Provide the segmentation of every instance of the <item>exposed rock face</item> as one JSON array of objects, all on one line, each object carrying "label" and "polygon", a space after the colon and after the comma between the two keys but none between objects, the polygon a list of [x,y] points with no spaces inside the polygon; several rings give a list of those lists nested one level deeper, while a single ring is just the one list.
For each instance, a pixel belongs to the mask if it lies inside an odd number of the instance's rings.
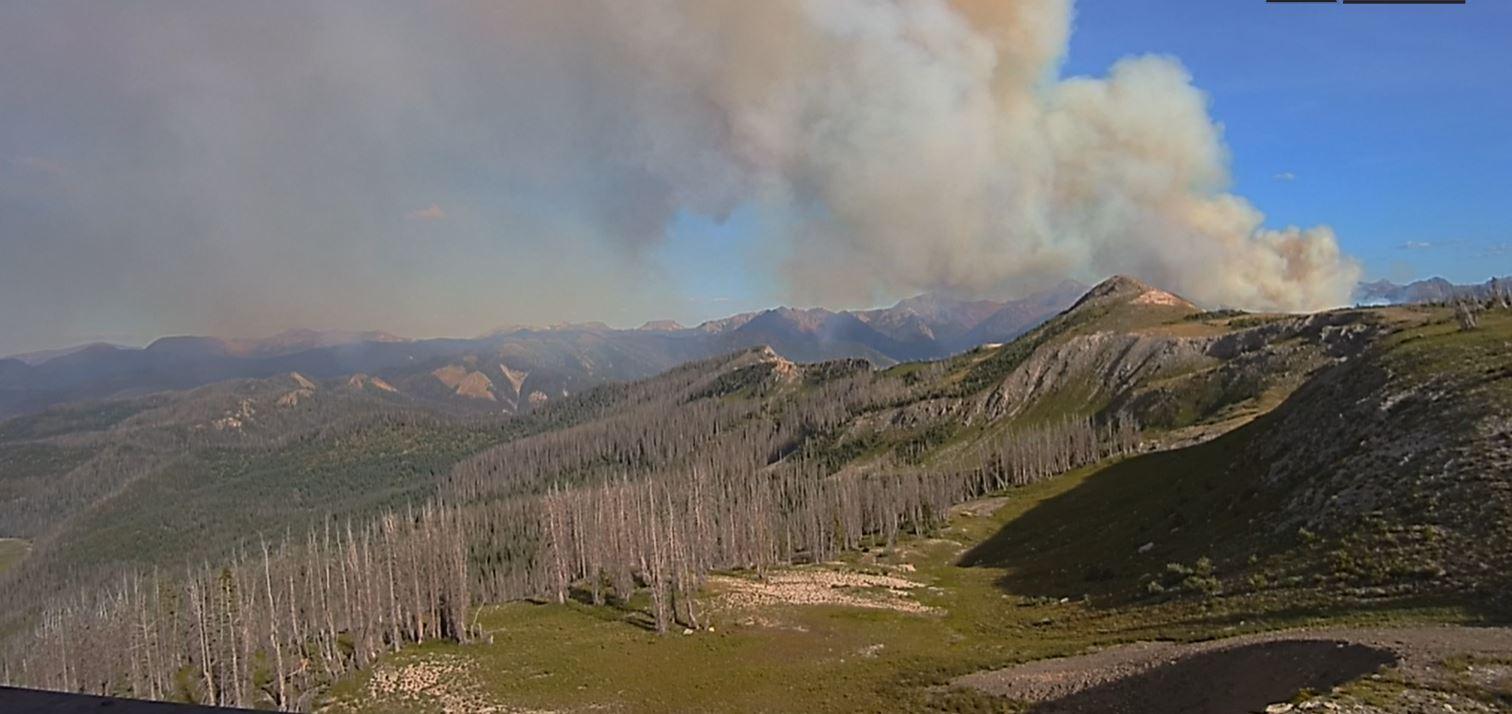
[{"label": "exposed rock face", "polygon": [[733,371],[757,365],[773,365],[783,370],[796,369],[796,365],[769,346],[762,346],[746,350],[725,362],[723,366],[724,371]]},{"label": "exposed rock face", "polygon": [[1155,289],[1151,289],[1141,294],[1132,300],[1131,304],[1183,307],[1195,309],[1195,305],[1166,291]]},{"label": "exposed rock face", "polygon": [[1156,289],[1132,277],[1117,275],[1100,282],[1089,290],[1071,306],[1073,310],[1084,305],[1095,303],[1106,303],[1112,301],[1118,301],[1127,302]]},{"label": "exposed rock face", "polygon": [[1036,402],[1058,393],[1086,402],[1096,398],[1109,398],[1166,376],[1197,370],[1217,364],[1208,352],[1213,340],[1209,338],[1190,338],[1105,332],[1077,336],[1037,351],[1007,377],[999,387],[987,396],[983,408],[989,420],[1016,416]]},{"label": "exposed rock face", "polygon": [[[1074,336],[1038,349],[982,401],[981,410],[988,419],[1012,418],[1044,399],[1061,398],[1063,407],[1108,404],[1110,409],[1128,411],[1149,425],[1166,423],[1184,403],[1198,409],[1256,397],[1269,386],[1288,379],[1298,383],[1305,374],[1332,361],[1356,356],[1380,334],[1382,327],[1357,313],[1340,311],[1272,321],[1258,326],[1212,337],[1185,337],[1154,333],[1101,332]],[[1102,294],[1149,295],[1135,280]]]},{"label": "exposed rock face", "polygon": [[496,401],[495,395],[493,391],[494,383],[485,375],[481,372],[470,372],[455,386],[456,395],[469,398]]},{"label": "exposed rock face", "polygon": [[512,390],[513,395],[517,397],[522,394],[522,389],[526,379],[529,377],[529,372],[524,370],[513,370],[506,364],[500,363],[500,370],[506,382]]},{"label": "exposed rock face", "polygon": [[314,395],[314,390],[310,389],[298,389],[280,396],[276,401],[277,406],[286,408],[295,407],[303,400]]},{"label": "exposed rock face", "polygon": [[448,365],[434,370],[431,374],[457,395],[466,398],[490,401],[498,401],[494,391],[495,384],[488,376],[479,371],[474,371],[463,365]]},{"label": "exposed rock face", "polygon": [[468,373],[467,368],[459,365],[448,365],[432,371],[432,375],[450,389],[456,389],[466,377]]},{"label": "exposed rock face", "polygon": [[1299,338],[1306,342],[1319,344],[1330,357],[1347,357],[1357,354],[1371,343],[1383,330],[1376,322],[1363,319],[1359,313],[1351,311],[1335,311],[1273,321],[1260,326],[1227,334],[1214,341],[1209,350],[1212,355],[1221,359],[1231,359],[1239,354],[1265,349],[1291,338]]},{"label": "exposed rock face", "polygon": [[398,393],[399,390],[384,380],[380,378],[358,373],[349,377],[346,383],[349,388],[360,390],[370,387],[386,392],[393,393]]},{"label": "exposed rock face", "polygon": [[250,399],[241,399],[235,410],[227,412],[224,416],[211,422],[211,426],[217,431],[234,430],[241,430],[247,422],[251,420],[256,413],[256,409]]}]

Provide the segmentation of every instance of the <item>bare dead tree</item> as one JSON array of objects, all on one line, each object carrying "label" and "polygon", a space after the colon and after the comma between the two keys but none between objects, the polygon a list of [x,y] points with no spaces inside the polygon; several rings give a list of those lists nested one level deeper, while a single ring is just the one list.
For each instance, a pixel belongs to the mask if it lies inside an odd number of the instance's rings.
[{"label": "bare dead tree", "polygon": [[1466,331],[1477,329],[1479,321],[1476,313],[1476,309],[1467,301],[1462,300],[1457,302],[1455,309],[1455,316],[1461,330]]}]

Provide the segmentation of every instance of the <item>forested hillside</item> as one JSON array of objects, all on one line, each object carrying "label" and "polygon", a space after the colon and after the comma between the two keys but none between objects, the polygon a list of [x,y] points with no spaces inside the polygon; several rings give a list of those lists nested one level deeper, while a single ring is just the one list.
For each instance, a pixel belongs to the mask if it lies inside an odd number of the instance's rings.
[{"label": "forested hillside", "polygon": [[[1388,593],[1427,576],[1434,592],[1468,596],[1495,584],[1448,552],[1476,546],[1497,547],[1507,460],[1505,314],[1485,311],[1477,329],[1464,331],[1450,309],[1349,310],[1303,316],[1208,313],[1171,294],[1122,277],[1097,286],[1069,310],[1007,345],[879,370],[860,360],[799,364],[766,347],[684,365],[645,382],[602,386],[507,420],[419,414],[392,393],[342,392],[349,384],[305,384],[296,378],[213,387],[212,395],[49,414],[4,425],[7,447],[39,462],[101,459],[104,433],[154,467],[110,487],[114,498],[35,516],[41,505],[16,511],[38,523],[63,518],[5,578],[11,627],[5,665],[11,682],[62,688],[284,709],[307,708],[323,687],[406,643],[479,637],[477,607],[521,598],[573,599],[645,612],[648,627],[698,629],[705,623],[699,595],[709,574],[822,562],[860,548],[889,548],[943,527],[954,505],[1099,463],[1115,463],[967,555],[967,564],[1013,564],[1024,589],[1064,593],[1069,581],[1090,595],[1133,602],[1200,596],[1212,562],[1190,584],[1157,566],[1216,560],[1214,587],[1382,587]],[[209,519],[232,518],[224,532],[168,525],[193,546],[147,548],[156,566],[69,579],[93,553],[152,534],[195,506]],[[236,494],[263,493],[288,516],[235,509]],[[71,596],[42,598],[30,573],[72,583]],[[1394,553],[1389,563],[1337,566],[1363,553]],[[1419,462],[1394,460],[1392,444],[1411,444]],[[52,503],[51,491],[18,503]]]},{"label": "forested hillside", "polygon": [[[344,378],[316,382],[294,373],[264,380],[244,380],[137,399],[61,407],[0,424],[0,533],[33,541],[30,555],[0,582],[0,596],[23,605],[75,585],[108,581],[121,573],[225,560],[263,534],[275,539],[330,516],[365,517],[433,496],[438,478],[461,459],[497,442],[589,418],[617,398],[613,387],[582,399],[567,399],[528,416],[501,418],[438,410],[431,404]],[[26,607],[6,606],[3,621],[26,614]]]}]

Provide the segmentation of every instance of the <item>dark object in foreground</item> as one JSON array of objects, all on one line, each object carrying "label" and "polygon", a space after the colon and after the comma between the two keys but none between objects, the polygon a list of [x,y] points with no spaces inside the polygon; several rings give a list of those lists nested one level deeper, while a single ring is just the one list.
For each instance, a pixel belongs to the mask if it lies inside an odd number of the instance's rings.
[{"label": "dark object in foreground", "polygon": [[1193,655],[1136,675],[1087,689],[1030,710],[1037,714],[1229,714],[1233,712],[1261,711],[1269,704],[1289,701],[1300,691],[1328,692],[1333,687],[1374,672],[1397,661],[1393,653],[1361,645],[1335,641],[1303,641],[1266,642]]},{"label": "dark object in foreground", "polygon": [[136,700],[17,688],[0,686],[0,711],[9,714],[70,714],[86,712],[108,712],[112,714],[194,714],[198,712],[231,712],[248,710]]}]

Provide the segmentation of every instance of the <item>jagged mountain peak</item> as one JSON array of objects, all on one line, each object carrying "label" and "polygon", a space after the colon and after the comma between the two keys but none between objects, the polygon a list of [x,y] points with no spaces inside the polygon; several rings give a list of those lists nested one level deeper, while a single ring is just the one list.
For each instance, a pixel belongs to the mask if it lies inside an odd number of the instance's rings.
[{"label": "jagged mountain peak", "polygon": [[1087,291],[1086,297],[1093,299],[1108,297],[1123,296],[1133,297],[1155,288],[1140,280],[1127,275],[1120,274],[1105,279]]},{"label": "jagged mountain peak", "polygon": [[1001,307],[1002,303],[991,300],[976,300],[961,298],[938,292],[930,292],[901,300],[894,305],[892,310],[904,310],[926,316],[933,316],[976,308],[985,314]]},{"label": "jagged mountain peak", "polygon": [[1196,311],[1197,307],[1191,302],[1172,293],[1152,286],[1138,279],[1125,275],[1116,275],[1097,284],[1072,306],[1073,310],[1088,304],[1108,305],[1113,304],[1148,305],[1180,308]]},{"label": "jagged mountain peak", "polygon": [[1455,284],[1442,277],[1433,277],[1404,284],[1398,284],[1386,279],[1370,282],[1363,282],[1357,285],[1353,298],[1356,303],[1368,305],[1383,304],[1411,304],[1451,300],[1468,297],[1484,297],[1490,295],[1492,282],[1504,283],[1512,280],[1512,276],[1498,278],[1494,276],[1485,282],[1477,284]]}]

